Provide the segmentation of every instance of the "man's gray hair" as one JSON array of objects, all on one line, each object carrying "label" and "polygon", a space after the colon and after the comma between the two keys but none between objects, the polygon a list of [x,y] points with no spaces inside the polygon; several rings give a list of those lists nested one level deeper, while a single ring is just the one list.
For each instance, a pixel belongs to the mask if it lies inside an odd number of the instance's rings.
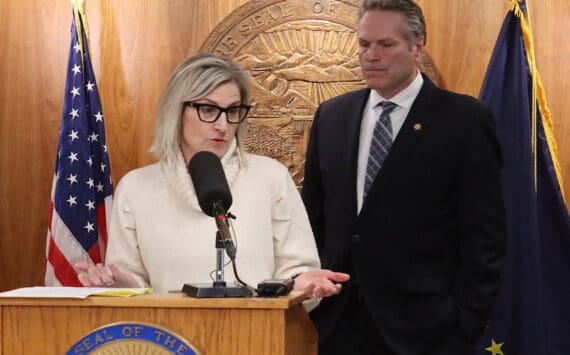
[{"label": "man's gray hair", "polygon": [[404,14],[407,20],[407,27],[404,31],[404,34],[408,39],[411,46],[417,39],[421,37],[426,41],[427,37],[425,22],[422,10],[414,1],[410,0],[363,0],[357,16],[358,24],[367,11],[375,10],[396,11]]},{"label": "man's gray hair", "polygon": [[[180,151],[180,143],[182,135],[182,116],[184,108],[183,101],[194,101],[205,97],[221,85],[230,82],[235,83],[239,89],[242,104],[249,104],[251,97],[250,80],[249,75],[236,64],[230,60],[211,54],[204,53],[188,58],[177,67],[172,74],[162,93],[157,107],[155,137],[150,151],[159,159],[169,165],[173,165]],[[239,150],[243,148],[243,140],[247,130],[247,119],[239,124],[236,136],[236,142]]]}]

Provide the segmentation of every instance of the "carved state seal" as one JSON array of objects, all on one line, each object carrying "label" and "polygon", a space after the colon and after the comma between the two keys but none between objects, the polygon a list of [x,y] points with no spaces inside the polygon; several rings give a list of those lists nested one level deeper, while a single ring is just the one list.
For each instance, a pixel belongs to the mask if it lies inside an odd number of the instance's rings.
[{"label": "carved state seal", "polygon": [[[302,184],[304,162],[310,127],[315,110],[321,102],[333,97],[365,86],[359,64],[356,22],[359,0],[250,0],[227,16],[210,34],[200,49],[201,52],[211,52],[232,59],[252,75],[253,83],[253,107],[249,115],[249,126],[245,144],[248,151],[275,158],[288,167],[297,187]],[[438,82],[436,73],[426,53],[419,66],[434,82]]]},{"label": "carved state seal", "polygon": [[68,351],[66,355],[111,355],[115,354],[130,355],[146,354],[151,355],[170,355],[174,354],[187,355],[199,355],[200,353],[182,337],[172,332],[160,327],[144,323],[119,322],[104,326],[94,330],[75,343]]}]

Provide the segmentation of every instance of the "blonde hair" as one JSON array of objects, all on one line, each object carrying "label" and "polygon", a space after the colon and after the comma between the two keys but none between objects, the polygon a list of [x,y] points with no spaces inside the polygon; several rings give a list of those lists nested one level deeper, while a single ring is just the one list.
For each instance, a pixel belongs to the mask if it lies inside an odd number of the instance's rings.
[{"label": "blonde hair", "polygon": [[[183,102],[197,100],[206,96],[221,85],[230,82],[235,83],[239,88],[242,104],[249,104],[251,97],[250,80],[248,74],[232,61],[209,53],[202,53],[189,58],[182,62],[172,73],[162,93],[157,107],[155,137],[150,151],[159,159],[169,165],[173,165],[180,151],[180,144],[182,125]],[[239,124],[236,134],[236,143],[239,150],[243,149],[243,140],[247,131],[247,119]]]}]

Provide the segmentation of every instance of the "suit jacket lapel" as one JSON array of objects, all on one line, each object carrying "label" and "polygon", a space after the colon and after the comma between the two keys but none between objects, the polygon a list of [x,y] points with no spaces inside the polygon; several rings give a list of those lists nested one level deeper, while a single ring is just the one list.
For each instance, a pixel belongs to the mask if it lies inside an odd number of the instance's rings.
[{"label": "suit jacket lapel", "polygon": [[370,92],[369,88],[358,91],[354,101],[347,105],[346,110],[341,112],[342,118],[345,123],[343,137],[339,142],[346,142],[345,151],[341,156],[344,161],[338,167],[346,172],[347,182],[346,188],[348,207],[351,211],[351,213],[356,219],[357,213],[357,202],[356,187],[358,160],[360,129],[363,111],[368,99]]},{"label": "suit jacket lapel", "polygon": [[404,123],[392,145],[388,154],[375,180],[371,186],[366,199],[363,204],[359,217],[364,216],[370,205],[374,204],[376,199],[381,198],[381,193],[387,188],[387,184],[397,178],[398,174],[405,173],[407,164],[410,164],[410,157],[414,152],[414,147],[418,146],[419,141],[429,128],[430,121],[434,114],[434,109],[437,104],[438,89],[434,85],[424,74],[424,83],[406,118]]}]

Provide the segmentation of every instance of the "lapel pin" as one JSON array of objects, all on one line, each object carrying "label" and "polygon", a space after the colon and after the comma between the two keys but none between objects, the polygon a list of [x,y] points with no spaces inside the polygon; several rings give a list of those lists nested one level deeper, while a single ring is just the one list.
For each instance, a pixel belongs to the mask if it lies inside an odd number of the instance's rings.
[{"label": "lapel pin", "polygon": [[415,123],[413,127],[414,130],[416,131],[420,131],[422,130],[422,126],[421,123]]}]

